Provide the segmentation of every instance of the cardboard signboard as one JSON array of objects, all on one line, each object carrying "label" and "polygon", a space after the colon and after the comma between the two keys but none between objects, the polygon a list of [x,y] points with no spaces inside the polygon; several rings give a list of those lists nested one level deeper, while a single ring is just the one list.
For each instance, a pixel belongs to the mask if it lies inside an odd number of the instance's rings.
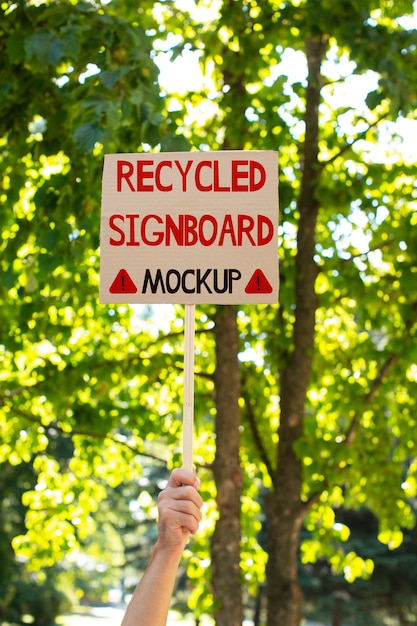
[{"label": "cardboard signboard", "polygon": [[276,303],[278,299],[278,256],[277,252],[278,196],[278,172],[277,153],[272,151],[221,151],[217,152],[110,154],[105,156],[102,191],[100,297],[102,303],[144,303],[221,304]]}]

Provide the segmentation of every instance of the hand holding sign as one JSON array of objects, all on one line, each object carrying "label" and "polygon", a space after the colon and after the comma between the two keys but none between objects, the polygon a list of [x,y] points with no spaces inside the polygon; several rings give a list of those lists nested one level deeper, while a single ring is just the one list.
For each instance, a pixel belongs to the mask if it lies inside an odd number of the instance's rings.
[{"label": "hand holding sign", "polygon": [[214,304],[274,303],[278,302],[278,258],[277,253],[278,191],[277,153],[270,151],[223,151],[211,152],[132,154],[113,154],[105,156],[102,191],[100,301],[106,303],[181,303],[186,305],[184,365],[184,467],[192,468],[192,437],[194,402],[193,378],[194,370],[194,308],[197,303]]}]

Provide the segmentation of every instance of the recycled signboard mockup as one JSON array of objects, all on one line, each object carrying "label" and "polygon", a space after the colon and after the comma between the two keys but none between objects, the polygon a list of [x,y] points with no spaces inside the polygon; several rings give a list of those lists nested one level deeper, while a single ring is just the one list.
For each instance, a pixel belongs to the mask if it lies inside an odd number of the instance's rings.
[{"label": "recycled signboard mockup", "polygon": [[100,300],[104,303],[212,303],[221,304],[274,303],[278,302],[278,257],[277,253],[278,189],[277,153],[272,151],[222,151],[218,152],[114,154],[105,155],[102,194]]}]

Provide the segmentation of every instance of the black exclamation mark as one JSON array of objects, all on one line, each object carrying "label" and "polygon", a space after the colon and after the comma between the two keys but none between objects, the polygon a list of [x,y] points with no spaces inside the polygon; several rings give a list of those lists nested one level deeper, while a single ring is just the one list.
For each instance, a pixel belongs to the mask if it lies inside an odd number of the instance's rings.
[{"label": "black exclamation mark", "polygon": [[257,281],[257,289],[259,293],[261,289],[260,280],[260,276],[259,273],[256,277]]},{"label": "black exclamation mark", "polygon": [[124,293],[125,289],[124,281],[125,279],[124,274],[121,275],[122,290]]}]

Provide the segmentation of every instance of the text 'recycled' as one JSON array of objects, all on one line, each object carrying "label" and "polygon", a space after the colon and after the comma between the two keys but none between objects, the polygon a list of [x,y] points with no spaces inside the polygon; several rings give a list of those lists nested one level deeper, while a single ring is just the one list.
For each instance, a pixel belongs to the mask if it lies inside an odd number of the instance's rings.
[{"label": "text 'recycled'", "polygon": [[187,192],[192,190],[205,193],[214,192],[238,193],[257,192],[266,184],[266,171],[262,164],[255,160],[243,159],[232,159],[227,168],[221,167],[218,159],[197,161],[189,159],[183,164],[177,159],[166,159],[158,161],[151,159],[137,159],[136,163],[121,159],[117,160],[116,171],[116,186],[117,192],[153,192],[157,191],[165,193],[176,191]]}]

